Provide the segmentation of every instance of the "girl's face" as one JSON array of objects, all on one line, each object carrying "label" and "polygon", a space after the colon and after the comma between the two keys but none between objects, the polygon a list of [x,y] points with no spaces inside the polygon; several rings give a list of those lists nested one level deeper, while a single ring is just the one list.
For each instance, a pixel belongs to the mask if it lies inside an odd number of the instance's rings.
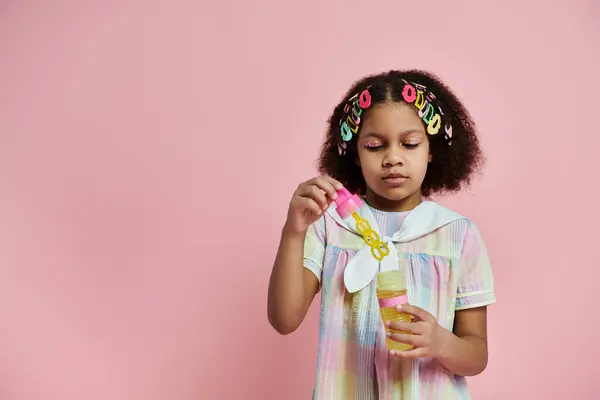
[{"label": "girl's face", "polygon": [[367,185],[367,200],[372,206],[382,210],[391,211],[399,211],[410,210],[421,202],[421,193],[420,188],[425,176],[428,164],[431,160],[429,149],[429,143],[424,124],[418,116],[414,107],[405,103],[393,103],[389,102],[372,107],[366,115],[362,123],[358,140],[358,161]]}]

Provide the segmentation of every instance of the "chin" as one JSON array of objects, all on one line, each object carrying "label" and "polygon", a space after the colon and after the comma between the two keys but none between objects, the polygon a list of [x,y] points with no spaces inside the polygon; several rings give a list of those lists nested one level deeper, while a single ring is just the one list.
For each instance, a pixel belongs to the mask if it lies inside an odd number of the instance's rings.
[{"label": "chin", "polygon": [[378,187],[377,190],[372,190],[378,196],[389,201],[401,201],[413,195],[417,192],[413,188],[409,188],[401,186],[397,187]]}]

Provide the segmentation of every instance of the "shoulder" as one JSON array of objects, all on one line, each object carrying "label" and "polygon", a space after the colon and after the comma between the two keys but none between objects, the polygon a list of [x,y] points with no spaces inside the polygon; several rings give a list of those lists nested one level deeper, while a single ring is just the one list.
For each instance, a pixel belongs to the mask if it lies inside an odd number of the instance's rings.
[{"label": "shoulder", "polygon": [[329,232],[342,231],[348,230],[328,211],[323,213],[316,223],[324,230]]},{"label": "shoulder", "polygon": [[460,254],[464,246],[473,244],[473,239],[478,239],[474,241],[480,241],[479,229],[474,221],[468,217],[458,213],[436,202],[429,202],[428,206],[436,218],[447,222],[442,224],[441,223],[439,228],[431,232],[431,236],[435,237],[436,241],[441,241],[445,242],[447,246],[454,249]]},{"label": "shoulder", "polygon": [[463,237],[470,229],[475,226],[474,222],[467,217],[436,202],[430,201],[423,202],[422,208],[426,208],[427,213],[432,220],[437,220],[439,227],[438,231],[444,231],[451,230]]},{"label": "shoulder", "polygon": [[311,227],[311,231],[322,239],[328,246],[335,247],[342,249],[358,249],[362,247],[364,243],[361,235],[354,231],[351,227],[352,222],[346,221],[342,222],[329,212],[325,212],[321,216]]},{"label": "shoulder", "polygon": [[309,228],[309,233],[325,238],[330,234],[342,229],[343,228],[329,213],[325,212],[314,222],[313,222]]},{"label": "shoulder", "polygon": [[466,216],[460,215],[460,218],[458,218],[442,228],[439,233],[443,235],[445,240],[459,252],[457,253],[464,255],[467,253],[485,251],[485,245],[479,228],[476,222]]}]

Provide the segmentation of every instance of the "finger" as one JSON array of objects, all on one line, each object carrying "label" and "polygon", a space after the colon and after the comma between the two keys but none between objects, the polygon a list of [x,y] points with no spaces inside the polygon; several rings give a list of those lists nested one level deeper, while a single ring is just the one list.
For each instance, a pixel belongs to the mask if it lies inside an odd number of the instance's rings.
[{"label": "finger", "polygon": [[337,198],[337,190],[335,186],[336,186],[334,182],[330,181],[331,178],[325,177],[318,177],[313,180],[312,184],[316,185],[317,187],[325,192],[330,199],[334,199]]},{"label": "finger", "polygon": [[431,314],[424,310],[418,307],[407,304],[397,306],[398,311],[411,315],[415,317],[421,321],[429,321],[435,318]]},{"label": "finger", "polygon": [[416,347],[422,347],[425,345],[423,336],[417,335],[407,334],[391,332],[387,332],[387,336],[391,339],[397,342],[405,344],[412,345]]},{"label": "finger", "polygon": [[326,209],[329,205],[330,201],[326,198],[325,194],[318,186],[314,185],[305,185],[299,189],[298,194],[299,196],[312,199],[323,209]]},{"label": "finger", "polygon": [[386,325],[389,329],[400,332],[416,334],[423,334],[425,330],[422,322],[409,322],[393,321],[389,321]]},{"label": "finger", "polygon": [[390,354],[395,357],[406,359],[414,359],[423,358],[427,357],[428,353],[428,349],[422,347],[401,351],[397,350],[390,350]]},{"label": "finger", "polygon": [[322,211],[322,210],[317,202],[310,198],[304,197],[298,197],[298,207],[296,208],[303,210],[308,210],[315,214],[316,215],[321,215]]},{"label": "finger", "polygon": [[341,190],[343,187],[342,183],[335,179],[329,176],[326,175],[322,177],[327,180],[336,190]]}]

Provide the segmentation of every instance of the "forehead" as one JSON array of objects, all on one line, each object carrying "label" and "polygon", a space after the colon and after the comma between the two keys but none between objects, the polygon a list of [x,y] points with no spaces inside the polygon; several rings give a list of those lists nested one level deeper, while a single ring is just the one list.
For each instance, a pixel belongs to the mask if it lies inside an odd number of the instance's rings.
[{"label": "forehead", "polygon": [[365,114],[361,129],[361,133],[375,132],[381,134],[392,134],[410,131],[416,131],[425,132],[425,128],[414,107],[403,102],[385,102],[387,103],[378,104],[369,109]]}]

